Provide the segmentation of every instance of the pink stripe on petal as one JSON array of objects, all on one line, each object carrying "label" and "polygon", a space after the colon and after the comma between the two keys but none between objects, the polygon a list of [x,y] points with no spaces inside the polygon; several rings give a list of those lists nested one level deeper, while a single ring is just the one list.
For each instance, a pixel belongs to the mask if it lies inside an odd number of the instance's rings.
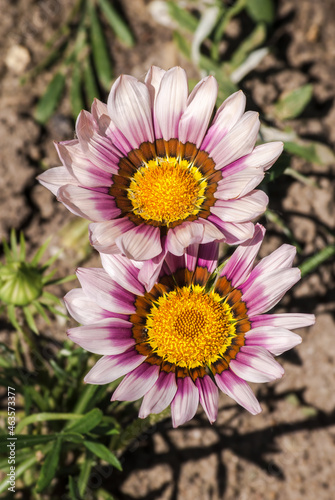
[{"label": "pink stripe on petal", "polygon": [[114,199],[108,194],[94,190],[68,184],[60,188],[57,194],[60,201],[73,213],[87,219],[94,221],[101,221],[113,219],[117,217],[121,214],[121,210],[117,208]]},{"label": "pink stripe on petal", "polygon": [[278,327],[290,329],[295,329],[309,326],[315,324],[315,317],[313,314],[293,313],[283,313],[281,314],[265,314],[257,316],[254,316],[251,318],[252,328],[268,326]]},{"label": "pink stripe on petal", "polygon": [[160,238],[160,229],[150,225],[142,224],[135,227],[117,238],[116,243],[120,250],[127,258],[135,260],[148,260],[153,258],[160,254],[162,250]]},{"label": "pink stripe on petal", "polygon": [[161,138],[168,140],[172,138],[178,138],[178,127],[181,116],[186,107],[188,92],[188,85],[185,71],[179,67],[175,67],[167,71],[161,80],[160,87],[156,95],[154,107],[155,133],[156,139]]},{"label": "pink stripe on petal", "polygon": [[250,222],[242,223],[237,223],[225,222],[213,214],[209,216],[208,220],[214,224],[219,228],[223,235],[225,242],[230,245],[234,245],[242,243],[249,239],[253,237],[254,231],[254,224]]},{"label": "pink stripe on petal", "polygon": [[248,169],[260,169],[264,171],[268,170],[278,158],[282,152],[283,148],[283,142],[271,142],[264,144],[255,147],[251,153],[240,158],[226,166],[221,172],[224,179]]},{"label": "pink stripe on petal", "polygon": [[265,228],[259,224],[256,224],[255,230],[253,238],[242,244],[236,249],[222,270],[220,276],[226,276],[228,280],[232,282],[232,286],[237,287],[244,282],[246,278],[250,273],[264,237],[265,232]]},{"label": "pink stripe on petal", "polygon": [[92,300],[87,297],[82,289],[76,288],[78,289],[73,289],[67,293],[63,299],[68,311],[73,318],[79,323],[84,325],[91,324],[104,319],[110,316],[110,312],[100,307],[96,302]]},{"label": "pink stripe on petal", "polygon": [[230,361],[230,369],[239,377],[250,382],[269,382],[282,377],[284,370],[281,365],[276,362],[271,354],[264,348],[257,346],[245,346],[241,347],[241,348],[236,357]]},{"label": "pink stripe on petal", "polygon": [[75,342],[80,346],[90,352],[98,354],[113,355],[119,354],[125,351],[135,344],[135,340],[132,336],[132,324],[125,320],[113,318],[107,318],[97,323],[69,329],[67,333],[70,339]]},{"label": "pink stripe on petal", "polygon": [[39,175],[37,179],[41,184],[52,192],[56,197],[58,192],[59,188],[66,184],[78,185],[78,181],[71,174],[67,168],[62,166],[63,167],[58,167],[52,168]]},{"label": "pink stripe on petal", "polygon": [[250,346],[260,346],[266,349],[274,355],[279,355],[301,343],[302,339],[299,335],[293,333],[289,330],[282,328],[265,326],[267,327],[260,327],[249,330],[245,335],[246,342],[245,345]]},{"label": "pink stripe on petal", "polygon": [[120,253],[120,250],[116,243],[117,238],[136,226],[127,218],[125,216],[124,218],[102,222],[96,223],[91,223],[89,226],[89,237],[91,245],[98,251],[102,253],[113,254]]},{"label": "pink stripe on petal", "polygon": [[243,299],[246,303],[249,317],[266,312],[279,302],[285,293],[296,283],[300,280],[300,270],[297,268],[292,268],[288,269],[281,269],[268,275],[261,275],[252,280],[248,279],[247,286],[243,285],[240,287],[243,294]]},{"label": "pink stripe on petal", "polygon": [[112,395],[111,401],[119,400],[120,401],[134,401],[140,398],[149,391],[158,379],[159,371],[159,366],[147,363],[143,363],[138,367],[136,368],[124,378]]},{"label": "pink stripe on petal", "polygon": [[93,367],[84,378],[84,383],[103,385],[114,381],[135,369],[136,368],[145,361],[146,357],[138,354],[135,349],[129,349],[128,351],[114,356],[103,356]]},{"label": "pink stripe on petal", "polygon": [[246,102],[246,98],[242,91],[238,91],[225,100],[218,110],[201,146],[201,149],[210,152],[234,126],[244,113]]},{"label": "pink stripe on petal", "polygon": [[218,259],[219,247],[219,243],[216,241],[211,243],[203,244],[199,245],[198,253],[197,266],[201,267],[205,267],[211,274],[216,268]]},{"label": "pink stripe on petal", "polygon": [[263,191],[255,190],[240,198],[224,201],[219,199],[210,209],[211,212],[219,218],[226,222],[232,222],[236,223],[247,222],[261,215],[266,209],[268,202],[268,197]]},{"label": "pink stripe on petal", "polygon": [[233,162],[237,159],[248,154],[253,150],[257,137],[260,125],[258,113],[251,111],[247,111],[237,123],[213,149],[207,151],[216,164],[215,168],[220,169]]},{"label": "pink stripe on petal", "polygon": [[161,412],[170,404],[176,393],[177,387],[174,373],[169,373],[161,372],[156,382],[148,392],[144,396],[140,409],[139,414],[139,418],[145,418],[151,413],[157,414]]},{"label": "pink stripe on petal", "polygon": [[136,311],[134,306],[135,298],[134,294],[126,290],[116,282],[101,268],[77,268],[77,276],[87,297],[96,302],[103,308],[111,312],[126,314],[132,314]]},{"label": "pink stripe on petal", "polygon": [[258,401],[248,384],[242,379],[236,375],[229,369],[225,370],[220,376],[219,374],[215,375],[215,380],[218,386],[222,392],[226,394],[233,399],[239,404],[246,409],[252,414],[255,415],[261,412],[262,410]]},{"label": "pink stripe on petal", "polygon": [[171,410],[173,427],[175,428],[179,426],[192,419],[196,413],[199,401],[199,392],[197,388],[190,377],[183,378],[177,378],[177,391],[175,396],[171,404]]},{"label": "pink stripe on petal", "polygon": [[178,132],[179,140],[183,143],[189,142],[194,143],[198,149],[202,142],[208,126],[213,110],[216,101],[218,86],[216,79],[212,76],[208,76],[199,82],[193,90],[188,98],[186,110],[184,112],[179,123],[179,128]]},{"label": "pink stripe on petal", "polygon": [[219,395],[217,387],[208,375],[206,375],[202,378],[198,377],[195,383],[198,389],[199,393],[200,402],[211,424],[217,419],[218,409],[218,397]]},{"label": "pink stripe on petal", "polygon": [[131,144],[132,148],[138,148],[142,142],[154,142],[154,137],[150,99],[149,91],[146,85],[140,82],[136,78],[126,75],[121,75],[114,83],[108,98],[107,104],[109,113],[114,123]]},{"label": "pink stripe on petal", "polygon": [[102,265],[105,270],[113,280],[117,282],[124,288],[137,295],[144,295],[144,288],[142,284],[138,280],[139,269],[135,267],[133,263],[126,258],[120,255],[114,255],[100,254]]}]

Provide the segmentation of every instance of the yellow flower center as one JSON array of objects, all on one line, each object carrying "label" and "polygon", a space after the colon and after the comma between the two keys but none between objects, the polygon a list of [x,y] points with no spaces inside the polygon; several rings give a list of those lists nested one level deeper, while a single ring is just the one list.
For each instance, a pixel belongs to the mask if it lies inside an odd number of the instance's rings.
[{"label": "yellow flower center", "polygon": [[187,287],[178,288],[162,296],[154,303],[148,316],[146,324],[147,332],[147,341],[155,353],[163,359],[180,367],[193,368],[201,366],[209,366],[217,360],[223,354],[236,336],[235,321],[229,305],[222,301],[222,297],[214,292],[207,293],[201,285],[192,285]]},{"label": "yellow flower center", "polygon": [[167,226],[176,221],[185,219],[191,215],[196,215],[200,210],[203,202],[205,198],[204,195],[207,184],[201,173],[196,167],[191,165],[187,160],[179,160],[173,157],[167,158],[158,158],[149,161],[143,166],[139,168],[132,178],[128,190],[127,196],[131,201],[133,208],[133,212],[145,220],[151,220],[160,222]]}]

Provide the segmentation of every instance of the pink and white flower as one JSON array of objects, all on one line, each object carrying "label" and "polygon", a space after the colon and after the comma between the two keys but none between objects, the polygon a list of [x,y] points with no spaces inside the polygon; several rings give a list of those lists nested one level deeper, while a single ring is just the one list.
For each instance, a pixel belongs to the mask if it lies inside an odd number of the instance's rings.
[{"label": "pink and white flower", "polygon": [[187,78],[184,70],[178,66],[167,71],[152,66],[143,83],[128,75],[121,75],[112,86],[107,105],[95,99],[91,112],[81,111],[76,124],[77,139],[55,144],[63,166],[51,169],[39,176],[39,181],[54,193],[63,204],[73,213],[90,220],[90,242],[100,253],[121,254],[136,261],[153,261],[142,266],[141,276],[149,290],[152,285],[148,280],[153,268],[160,266],[167,252],[182,256],[186,247],[191,244],[225,240],[227,244],[238,244],[253,236],[254,225],[250,222],[264,212],[269,200],[263,191],[255,189],[282,151],[282,142],[276,142],[255,146],[259,128],[259,120],[257,112],[245,111],[245,96],[240,90],[224,101],[211,121],[213,110],[216,102],[218,85],[214,77],[210,76],[201,80],[189,95]]},{"label": "pink and white flower", "polygon": [[268,382],[283,376],[283,368],[273,357],[299,344],[302,338],[290,330],[314,324],[314,316],[309,314],[266,314],[300,278],[300,270],[291,266],[296,249],[289,245],[283,245],[254,266],[254,261],[264,236],[264,228],[257,224],[252,239],[240,245],[226,262],[219,273],[213,273],[217,265],[218,243],[189,245],[182,256],[167,253],[158,278],[150,292],[146,292],[137,267],[122,255],[101,254],[104,269],[78,269],[77,275],[82,287],[66,294],[65,301],[70,313],[82,326],[68,330],[69,337],[88,351],[103,355],[87,375],[85,381],[92,384],[106,384],[125,376],[112,396],[112,400],[133,401],[143,397],[139,415],[142,419],[151,413],[159,413],[170,405],[174,428],[193,418],[200,401],[211,423],[217,419],[219,389],[255,415],[262,410],[247,382]]}]

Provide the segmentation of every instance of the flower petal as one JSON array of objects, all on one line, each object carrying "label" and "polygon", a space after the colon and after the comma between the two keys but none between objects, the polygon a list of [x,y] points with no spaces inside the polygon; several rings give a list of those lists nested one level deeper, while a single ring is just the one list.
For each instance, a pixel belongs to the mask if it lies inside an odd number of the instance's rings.
[{"label": "flower petal", "polygon": [[242,223],[234,223],[222,221],[220,218],[213,214],[209,216],[208,220],[214,224],[215,226],[219,228],[223,235],[225,242],[230,245],[234,245],[242,243],[249,239],[253,237],[254,231],[254,224],[250,222]]},{"label": "flower petal", "polygon": [[271,354],[264,348],[257,346],[248,346],[242,346],[235,359],[230,360],[230,369],[239,377],[250,382],[269,382],[282,377],[284,370],[281,365],[276,362]]},{"label": "flower petal", "polygon": [[68,184],[61,187],[58,191],[58,200],[62,202],[71,212],[84,218],[94,221],[100,221],[113,219],[117,217],[121,214],[121,210],[117,208],[113,197],[106,193],[73,185]]},{"label": "flower petal", "polygon": [[290,329],[295,329],[309,326],[315,324],[315,317],[313,314],[291,313],[282,313],[280,314],[265,314],[257,316],[254,316],[251,318],[252,328],[267,326],[270,326]]},{"label": "flower petal", "polygon": [[199,377],[197,378],[195,383],[198,389],[199,393],[200,403],[204,409],[207,416],[211,424],[217,419],[218,409],[218,395],[219,395],[217,386],[216,386],[208,375],[205,375],[203,378]]},{"label": "flower petal", "polygon": [[196,243],[200,243],[202,241],[204,233],[204,226],[201,224],[197,224],[190,222],[185,222],[180,225],[168,231],[166,246],[169,252],[173,253],[175,255],[183,255],[186,247],[189,245]]},{"label": "flower petal", "polygon": [[119,400],[120,401],[134,401],[140,398],[149,391],[158,379],[159,371],[159,366],[146,363],[142,363],[139,367],[135,368],[132,372],[126,375],[115,391],[112,396],[111,401]]},{"label": "flower petal", "polygon": [[247,222],[261,215],[266,209],[268,202],[268,197],[262,190],[255,190],[240,198],[225,201],[223,200],[218,200],[210,209],[211,212],[219,218],[226,222],[232,222],[236,223],[243,222]]},{"label": "flower petal", "polygon": [[153,110],[154,106],[155,98],[156,98],[161,82],[162,79],[166,72],[166,71],[156,66],[151,66],[145,78],[145,83],[148,89],[150,97],[151,103],[151,107]]},{"label": "flower petal", "polygon": [[220,143],[223,138],[234,126],[242,116],[244,112],[246,103],[246,98],[242,91],[238,91],[227,98],[219,108],[207,133],[201,146],[201,149],[209,152],[213,150],[216,145]]},{"label": "flower petal", "polygon": [[118,282],[122,287],[128,290],[136,295],[144,295],[144,288],[142,284],[138,280],[139,269],[135,267],[130,260],[120,255],[112,255],[102,254],[100,255],[103,268],[113,280]]},{"label": "flower petal", "polygon": [[135,149],[139,147],[141,143],[149,141],[153,143],[154,137],[149,90],[146,85],[140,82],[136,78],[126,75],[121,75],[114,83],[110,92],[107,103],[109,114],[117,128],[122,132],[129,142],[132,148]]},{"label": "flower petal", "polygon": [[159,89],[156,96],[154,107],[154,113],[155,133],[156,139],[161,138],[168,140],[174,138],[178,138],[178,127],[181,116],[186,107],[188,92],[188,85],[185,71],[179,67],[175,67],[166,72],[161,81]]},{"label": "flower petal", "polygon": [[135,341],[131,333],[132,324],[125,320],[114,318],[107,318],[97,323],[69,329],[67,333],[70,339],[88,351],[99,354],[112,355],[118,354],[125,351],[135,344]]},{"label": "flower petal", "polygon": [[141,355],[134,349],[129,349],[128,351],[114,356],[107,355],[102,357],[93,367],[84,378],[84,383],[96,384],[100,385],[107,384],[114,381],[135,369],[136,368],[145,361],[146,357]]},{"label": "flower petal", "polygon": [[101,307],[94,301],[87,297],[84,292],[81,288],[76,288],[68,292],[63,299],[68,310],[71,316],[80,324],[87,325],[95,323],[108,317],[110,317],[110,312],[106,310]]},{"label": "flower petal", "polygon": [[120,253],[120,250],[116,243],[117,238],[124,234],[135,226],[126,216],[124,218],[96,223],[91,223],[89,226],[89,238],[91,244],[98,252],[110,254]]},{"label": "flower petal", "polygon": [[248,154],[253,150],[257,137],[260,125],[259,120],[258,113],[252,111],[248,111],[243,116],[231,130],[224,136],[222,140],[217,143],[212,150],[206,149],[210,156],[214,161],[216,165],[215,168],[220,169],[233,162],[237,159]]},{"label": "flower petal", "polygon": [[52,192],[56,197],[58,192],[59,188],[65,184],[69,184],[78,185],[78,182],[66,167],[56,167],[47,170],[43,173],[38,176],[37,179],[41,184]]},{"label": "flower petal", "polygon": [[217,374],[215,376],[215,380],[220,390],[236,401],[239,404],[250,412],[251,414],[256,415],[262,411],[259,403],[257,399],[248,384],[229,369],[224,371],[223,371],[221,375]]},{"label": "flower petal", "polygon": [[284,328],[272,327],[267,326],[265,327],[260,327],[251,329],[245,334],[246,344],[248,346],[260,346],[266,349],[274,355],[279,355],[301,343],[302,340],[300,336]]},{"label": "flower petal", "polygon": [[248,280],[244,284],[242,289],[246,291],[252,284],[255,279],[260,276],[266,276],[280,269],[290,268],[292,266],[294,258],[296,254],[296,247],[287,244],[283,244],[269,255],[263,258],[257,265],[250,274]]},{"label": "flower petal", "polygon": [[151,413],[157,414],[161,412],[170,404],[176,393],[177,389],[175,378],[175,374],[171,372],[169,373],[161,372],[156,382],[148,392],[144,396],[140,409],[139,414],[139,418],[145,418]]},{"label": "flower petal", "polygon": [[179,426],[192,419],[195,414],[196,413],[199,401],[199,392],[197,388],[190,377],[183,378],[177,378],[177,391],[175,396],[171,404],[171,410],[173,427],[175,428]]},{"label": "flower petal", "polygon": [[140,261],[151,259],[159,255],[162,250],[160,238],[160,231],[158,227],[151,226],[151,225],[142,224],[131,229],[124,234],[119,236],[116,241],[116,244],[120,250],[127,258]]},{"label": "flower petal", "polygon": [[111,312],[126,314],[133,314],[135,311],[135,297],[131,292],[126,290],[111,278],[103,269],[97,268],[77,268],[77,276],[87,297],[95,301],[103,308]]},{"label": "flower petal", "polygon": [[287,269],[279,269],[278,271],[270,273],[269,275],[263,274],[252,280],[248,279],[247,286],[243,285],[240,287],[243,294],[243,299],[246,303],[249,317],[266,312],[279,302],[284,295],[294,284],[300,280],[300,270],[297,268],[291,268]]},{"label": "flower petal", "polygon": [[208,76],[200,81],[195,87],[188,98],[187,107],[183,114],[179,123],[179,127],[178,134],[180,142],[184,143],[189,142],[195,144],[198,149],[202,142],[210,120],[217,97],[218,85],[216,79],[212,76]]},{"label": "flower petal", "polygon": [[250,274],[253,264],[263,240],[265,232],[265,228],[259,224],[256,224],[255,230],[253,238],[242,244],[236,249],[223,268],[221,272],[220,276],[225,276],[231,283],[233,287],[237,287],[245,281],[246,277]]}]

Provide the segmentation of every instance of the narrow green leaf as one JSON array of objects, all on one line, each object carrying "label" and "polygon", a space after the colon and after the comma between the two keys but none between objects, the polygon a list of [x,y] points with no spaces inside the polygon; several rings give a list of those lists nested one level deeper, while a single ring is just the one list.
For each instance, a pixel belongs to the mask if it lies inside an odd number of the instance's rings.
[{"label": "narrow green leaf", "polygon": [[246,4],[246,8],[248,13],[252,19],[256,22],[264,22],[269,24],[273,23],[275,15],[275,11],[274,7],[273,0],[247,0]]},{"label": "narrow green leaf", "polygon": [[43,464],[41,470],[36,486],[36,490],[39,494],[46,489],[55,475],[58,465],[60,456],[61,448],[61,440],[59,437],[54,445],[47,455]]},{"label": "narrow green leaf", "polygon": [[16,315],[15,309],[14,305],[10,304],[7,308],[8,317],[11,323],[16,330],[20,332],[22,330],[17,320]]},{"label": "narrow green leaf", "polygon": [[189,43],[178,31],[174,31],[173,35],[173,39],[182,55],[183,55],[187,58],[190,59],[191,55],[191,48]]},{"label": "narrow green leaf", "polygon": [[[51,434],[49,435],[36,435],[32,436],[26,435],[17,435],[17,440],[15,441],[15,445],[16,449],[21,449],[32,446],[42,444],[53,441],[57,438],[57,434]],[[11,442],[6,438],[0,438],[0,452],[3,453],[8,450],[7,445]]]},{"label": "narrow green leaf", "polygon": [[85,440],[83,444],[87,447],[86,448],[96,455],[98,457],[104,460],[109,463],[115,467],[119,470],[123,470],[121,464],[117,458],[106,446],[101,443],[90,441]]},{"label": "narrow green leaf", "polygon": [[67,426],[67,430],[80,433],[85,434],[93,429],[101,422],[103,415],[102,411],[96,407],[78,420],[74,422]]},{"label": "narrow green leaf", "polygon": [[59,103],[65,86],[65,76],[62,72],[57,72],[52,79],[47,88],[46,91],[38,103],[34,113],[34,116],[37,122],[41,124],[45,124],[52,115]]},{"label": "narrow green leaf", "polygon": [[14,228],[12,228],[10,235],[10,240],[12,252],[13,256],[16,261],[19,260],[18,248],[17,243],[16,232]]},{"label": "narrow green leaf", "polygon": [[88,3],[88,8],[90,20],[90,33],[92,48],[92,52],[98,78],[103,87],[108,91],[110,88],[111,82],[113,75],[109,52],[108,51],[103,31],[96,11],[92,1]]},{"label": "narrow green leaf", "polygon": [[[33,455],[23,462],[21,463],[16,467],[15,474],[16,479],[17,479],[23,475],[25,471],[31,468],[38,460],[38,458],[34,455]],[[0,484],[0,493],[2,493],[6,490],[8,489],[8,475]]]},{"label": "narrow green leaf", "polygon": [[238,48],[234,53],[229,64],[231,70],[234,70],[240,66],[244,61],[248,55],[248,54],[261,45],[264,41],[266,37],[266,31],[265,27],[263,23],[259,23],[247,38],[245,38]]},{"label": "narrow green leaf", "polygon": [[313,93],[313,84],[307,84],[298,88],[297,88],[292,91],[286,92],[281,96],[274,106],[274,110],[273,110],[275,117],[281,120],[285,120],[294,118],[300,115],[310,101],[312,97]]},{"label": "narrow green leaf", "polygon": [[196,29],[198,24],[198,20],[190,13],[186,9],[179,6],[176,2],[172,1],[167,2],[168,7],[168,11],[171,18],[179,24],[181,28],[185,29],[193,33]]},{"label": "narrow green leaf", "polygon": [[76,484],[75,479],[71,476],[69,476],[68,487],[68,491],[70,499],[71,500],[78,500],[78,496]]},{"label": "narrow green leaf", "polygon": [[28,415],[19,422],[16,428],[16,434],[20,434],[21,430],[26,426],[34,423],[58,420],[80,420],[83,416],[73,413],[55,413],[44,412],[38,413],[32,415]]},{"label": "narrow green leaf", "polygon": [[26,244],[23,232],[20,232],[20,252],[19,259],[22,263],[23,262],[26,260]]},{"label": "narrow green leaf", "polygon": [[284,142],[284,149],[288,152],[292,154],[296,155],[310,162],[314,163],[318,163],[319,159],[317,155],[316,156],[315,148],[313,144],[299,144],[296,142]]},{"label": "narrow green leaf", "polygon": [[320,265],[334,255],[335,255],[335,244],[329,245],[324,248],[320,251],[304,261],[299,267],[301,272],[301,276],[303,277],[319,267]]},{"label": "narrow green leaf", "polygon": [[83,63],[83,80],[84,88],[86,99],[90,105],[95,98],[99,97],[99,92],[98,88],[96,84],[94,72],[92,67],[90,58],[88,56]]},{"label": "narrow green leaf", "polygon": [[84,496],[86,491],[88,482],[93,464],[93,458],[90,452],[86,452],[86,457],[84,461],[81,465],[80,472],[78,479],[78,487],[80,498],[85,498]]},{"label": "narrow green leaf", "polygon": [[101,9],[106,19],[110,25],[115,34],[120,41],[129,47],[132,47],[134,44],[134,38],[132,33],[127,25],[119,14],[113,6],[108,0],[98,0]]},{"label": "narrow green leaf", "polygon": [[276,225],[288,238],[292,244],[296,247],[297,251],[297,253],[301,253],[301,248],[298,242],[296,241],[292,232],[278,214],[273,211],[269,209],[268,208],[265,212],[265,217],[270,221]]},{"label": "narrow green leaf", "polygon": [[73,118],[76,119],[82,109],[85,107],[82,96],[81,79],[81,71],[80,62],[76,61],[73,67],[71,82],[70,89],[70,100],[72,111]]},{"label": "narrow green leaf", "polygon": [[51,239],[51,237],[49,237],[37,251],[34,256],[31,262],[32,265],[35,266],[39,263],[45,252],[47,248],[50,243]]},{"label": "narrow green leaf", "polygon": [[35,334],[39,334],[36,324],[34,320],[33,315],[29,307],[23,307],[23,310],[25,318],[29,327]]},{"label": "narrow green leaf", "polygon": [[2,239],[4,254],[7,262],[12,262],[13,258],[11,251],[7,242],[4,238]]}]

